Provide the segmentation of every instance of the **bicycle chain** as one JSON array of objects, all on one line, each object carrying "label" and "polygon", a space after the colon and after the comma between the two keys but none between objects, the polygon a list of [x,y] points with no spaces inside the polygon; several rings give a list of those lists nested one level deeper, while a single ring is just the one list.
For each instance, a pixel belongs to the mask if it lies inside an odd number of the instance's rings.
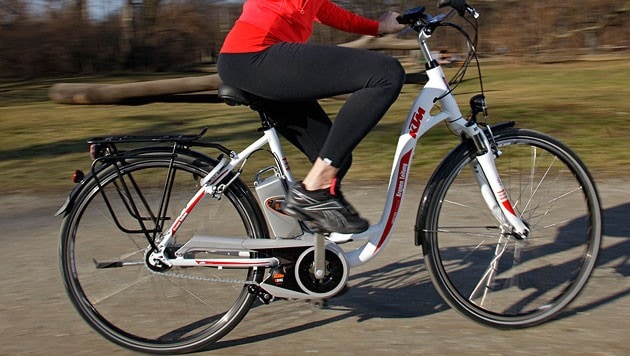
[{"label": "bicycle chain", "polygon": [[259,287],[260,283],[253,281],[220,278],[214,277],[210,277],[194,276],[185,274],[169,272],[160,272],[149,269],[153,274],[184,279],[203,281],[209,282],[230,283],[250,285],[255,285]]}]

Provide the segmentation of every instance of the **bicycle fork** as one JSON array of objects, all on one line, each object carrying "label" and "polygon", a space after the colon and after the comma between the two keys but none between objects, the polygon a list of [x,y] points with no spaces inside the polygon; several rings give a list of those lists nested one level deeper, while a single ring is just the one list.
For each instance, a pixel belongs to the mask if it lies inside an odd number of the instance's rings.
[{"label": "bicycle fork", "polygon": [[[482,196],[490,211],[497,220],[505,233],[521,240],[526,239],[529,234],[530,230],[526,223],[519,217],[515,211],[511,201],[496,168],[495,159],[500,156],[500,152],[497,148],[493,147],[485,133],[481,130],[477,124],[473,122],[469,122],[463,130],[474,142],[477,149],[477,154],[476,159],[472,161],[471,167],[475,177],[479,185]],[[492,137],[492,132],[488,129],[489,136]]]}]

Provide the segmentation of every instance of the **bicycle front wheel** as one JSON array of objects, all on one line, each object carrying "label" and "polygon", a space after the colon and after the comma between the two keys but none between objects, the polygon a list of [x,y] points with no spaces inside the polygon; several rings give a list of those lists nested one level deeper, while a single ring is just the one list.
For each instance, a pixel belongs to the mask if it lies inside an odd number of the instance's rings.
[{"label": "bicycle front wheel", "polygon": [[495,140],[501,155],[496,161],[497,169],[516,212],[530,226],[531,232],[527,239],[519,240],[503,231],[483,200],[472,167],[477,153],[473,144],[462,144],[447,157],[427,185],[417,222],[426,262],[434,284],[445,301],[456,310],[473,320],[499,328],[521,328],[539,324],[557,315],[583,288],[595,265],[601,241],[602,223],[600,203],[596,189],[588,172],[576,155],[560,142],[538,132],[511,128],[496,131]]},{"label": "bicycle front wheel", "polygon": [[[171,162],[171,152],[149,152],[111,165],[97,174],[99,180],[89,179],[65,218],[61,230],[60,251],[60,265],[64,283],[71,301],[88,324],[108,339],[127,348],[144,352],[173,354],[193,351],[219,339],[237,325],[249,309],[255,297],[248,289],[249,283],[262,281],[264,269],[218,269],[209,267],[175,268],[159,271],[150,269],[146,261],[146,254],[150,247],[149,240],[159,235],[185,207],[187,202],[199,188],[199,180],[213,168],[214,162],[204,156],[193,157],[180,154]],[[222,236],[238,239],[267,237],[266,225],[251,193],[240,180],[235,180],[225,191],[221,200],[205,196],[189,215],[177,233],[175,247],[183,244],[195,234]],[[160,215],[160,209],[167,210]]]}]

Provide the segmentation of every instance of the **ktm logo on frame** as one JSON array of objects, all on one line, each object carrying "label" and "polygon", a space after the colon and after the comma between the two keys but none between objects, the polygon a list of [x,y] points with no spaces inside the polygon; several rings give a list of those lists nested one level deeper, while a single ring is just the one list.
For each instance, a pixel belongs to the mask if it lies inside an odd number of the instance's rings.
[{"label": "ktm logo on frame", "polygon": [[408,128],[409,129],[409,133],[413,138],[417,138],[416,137],[425,113],[425,110],[421,107],[419,107],[417,111],[414,114],[411,120],[410,124]]}]

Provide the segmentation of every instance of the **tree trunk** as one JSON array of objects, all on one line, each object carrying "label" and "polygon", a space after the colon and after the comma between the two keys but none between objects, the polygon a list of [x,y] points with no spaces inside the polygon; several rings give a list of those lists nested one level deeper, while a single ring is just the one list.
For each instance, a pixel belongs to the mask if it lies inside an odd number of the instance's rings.
[{"label": "tree trunk", "polygon": [[67,104],[116,104],[129,99],[153,97],[176,94],[201,92],[205,91],[216,90],[221,83],[218,75],[207,75],[209,76],[191,77],[122,84],[92,84],[70,83],[62,83],[52,86],[49,92],[49,98],[56,103]]},{"label": "tree trunk", "polygon": [[[129,99],[133,99],[216,90],[222,82],[217,74],[200,77],[192,77],[122,84],[69,84],[63,83],[54,85],[49,92],[49,98],[55,102],[65,104],[116,104]],[[394,36],[377,37],[363,36],[357,40],[339,45],[344,47],[362,48],[374,50],[387,49],[417,49],[417,40],[404,40],[398,39]],[[407,82],[416,83],[422,82],[426,79],[423,74],[408,74]]]}]

